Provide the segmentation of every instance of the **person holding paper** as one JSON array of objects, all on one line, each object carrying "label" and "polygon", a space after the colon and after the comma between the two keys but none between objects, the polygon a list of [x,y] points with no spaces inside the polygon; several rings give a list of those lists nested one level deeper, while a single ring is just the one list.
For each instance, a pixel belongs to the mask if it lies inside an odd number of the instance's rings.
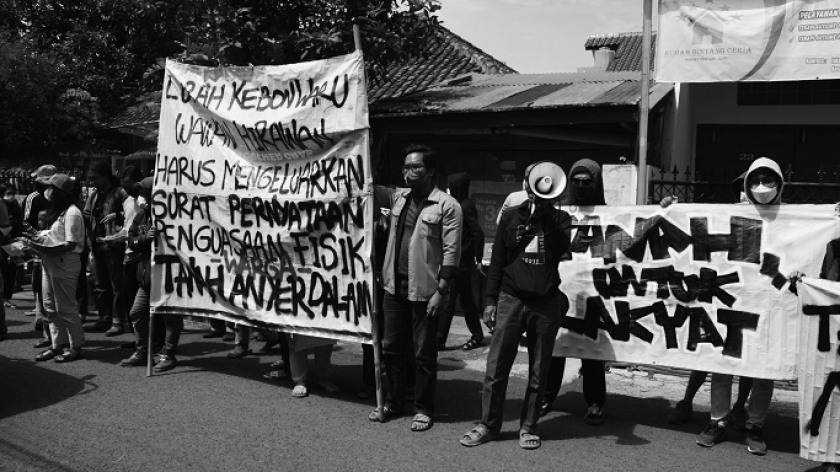
[{"label": "person holding paper", "polygon": [[[766,157],[762,157],[755,160],[749,168],[745,177],[744,193],[749,203],[756,205],[777,205],[782,203],[782,193],[784,186],[784,179],[780,168],[776,162]],[[697,437],[696,442],[699,446],[711,447],[723,440],[728,418],[731,413],[732,375],[728,374],[713,373],[711,383],[711,421]],[[747,448],[750,453],[758,455],[765,455],[767,451],[762,430],[771,402],[774,384],[772,379],[753,379],[752,389],[747,407],[746,438]]]},{"label": "person holding paper", "polygon": [[[38,218],[42,211],[49,210],[49,203],[43,195],[48,185],[48,179],[58,172],[54,165],[43,165],[30,175],[34,180],[34,191],[28,195],[24,202],[24,213],[23,218],[26,231],[33,234],[42,229]],[[35,301],[35,308],[26,315],[35,316],[35,330],[43,329],[45,333],[49,332],[48,323],[44,322],[43,300],[41,287],[42,273],[42,265],[39,258],[35,258],[30,264],[31,268],[32,289]],[[43,348],[51,345],[50,337],[46,334],[43,340],[35,344],[35,348]]]},{"label": "person holding paper", "polygon": [[402,413],[405,390],[405,347],[413,345],[415,359],[415,413],[410,430],[418,432],[432,428],[437,377],[437,350],[436,335],[439,316],[448,294],[450,281],[455,275],[460,261],[462,215],[460,206],[454,198],[438,189],[433,180],[437,169],[435,152],[427,146],[413,145],[405,149],[402,174],[409,189],[395,189],[391,195],[390,224],[387,247],[383,264],[383,282],[385,287],[382,348],[384,368],[387,374],[386,403],[382,412],[375,410],[368,416],[371,421],[387,420]]},{"label": "person holding paper", "polygon": [[84,215],[88,231],[91,239],[96,278],[96,301],[99,319],[94,329],[99,331],[106,330],[106,336],[116,336],[124,333],[124,320],[127,311],[123,293],[123,266],[125,243],[118,241],[112,242],[107,239],[114,236],[125,222],[123,203],[128,196],[113,172],[110,164],[105,161],[97,161],[88,172],[88,179],[93,189],[85,204]]},{"label": "person holding paper", "polygon": [[77,202],[72,198],[75,183],[69,175],[58,173],[50,177],[44,195],[52,205],[51,218],[52,222],[49,230],[31,238],[28,248],[41,256],[43,265],[42,291],[45,315],[50,325],[52,346],[35,357],[35,361],[46,361],[52,359],[59,363],[69,362],[84,358],[82,347],[85,343],[85,337],[76,299],[76,287],[81,266],[80,256],[84,243],[84,226],[82,213]]},{"label": "person holding paper", "polygon": [[[519,445],[524,449],[536,449],[542,445],[537,428],[553,348],[562,317],[568,308],[568,301],[559,289],[560,281],[557,265],[570,247],[571,216],[564,211],[555,208],[547,193],[541,192],[547,198],[541,198],[529,184],[527,191],[529,199],[520,205],[504,212],[495,236],[488,273],[485,300],[484,322],[491,328],[495,328],[488,353],[482,398],[482,418],[480,423],[461,438],[460,443],[468,447],[477,446],[495,439],[501,431],[507,385],[522,333],[526,333],[526,340],[529,356],[529,377],[520,418]],[[539,165],[529,169],[534,173]]]}]

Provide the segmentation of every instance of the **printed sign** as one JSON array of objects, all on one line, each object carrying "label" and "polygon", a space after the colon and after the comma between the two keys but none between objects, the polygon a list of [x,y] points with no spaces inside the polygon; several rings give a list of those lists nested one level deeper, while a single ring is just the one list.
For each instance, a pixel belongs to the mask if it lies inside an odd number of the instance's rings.
[{"label": "printed sign", "polygon": [[840,330],[840,283],[825,280],[805,278],[798,285],[801,306],[800,331],[800,356],[799,377],[801,458],[819,462],[840,462],[840,377],[840,344],[837,337]]},{"label": "printed sign", "polygon": [[702,2],[683,0],[659,0],[659,26],[656,42],[656,81],[666,82],[775,81],[789,81],[840,78],[840,0],[710,0]]},{"label": "printed sign", "polygon": [[807,274],[818,274],[826,243],[839,235],[833,205],[786,205],[763,208],[752,205],[690,205],[674,205],[664,210],[658,206],[594,207],[564,207],[576,220],[571,249],[571,261],[560,262],[561,289],[569,298],[570,305],[555,346],[555,355],[668,366],[771,379],[792,379],[796,377],[797,341],[797,297],[788,288],[787,276],[795,270]]},{"label": "printed sign", "polygon": [[166,66],[152,207],[159,234],[154,262],[152,305],[156,313],[204,316],[294,333],[357,341],[369,341],[372,301],[371,234],[371,187],[367,101],[361,52],[326,60],[282,66],[208,68],[169,61]]}]

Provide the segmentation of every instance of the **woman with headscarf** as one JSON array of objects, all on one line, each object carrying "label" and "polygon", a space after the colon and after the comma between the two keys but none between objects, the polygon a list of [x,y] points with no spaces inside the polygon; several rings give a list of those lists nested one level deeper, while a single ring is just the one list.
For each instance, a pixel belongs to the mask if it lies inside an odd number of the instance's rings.
[{"label": "woman with headscarf", "polygon": [[[570,173],[568,190],[569,194],[569,201],[571,205],[582,206],[605,205],[601,166],[591,159],[581,159],[573,164]],[[605,362],[600,360],[581,359],[581,374],[583,378],[583,388],[584,398],[589,408],[583,419],[587,424],[596,425],[603,423],[602,409],[604,405],[606,397]],[[566,357],[552,357],[541,412],[542,416],[553,410],[552,405],[558,394],[561,387],[565,369]]]},{"label": "woman with headscarf", "polygon": [[[748,202],[757,206],[781,205],[784,185],[784,178],[780,168],[776,162],[765,156],[755,160],[749,168],[744,180],[744,193]],[[746,442],[748,451],[753,454],[766,455],[767,449],[762,430],[771,402],[774,385],[773,379],[754,379],[746,411],[747,415],[746,424],[747,435]],[[699,446],[712,447],[723,439],[728,418],[731,414],[731,390],[733,375],[713,373],[711,383],[711,421],[697,437],[696,442]]]},{"label": "woman with headscarf", "polygon": [[50,229],[32,238],[28,247],[41,256],[43,267],[42,291],[45,314],[50,326],[52,346],[35,357],[35,361],[46,361],[52,359],[60,363],[73,361],[84,358],[82,347],[86,342],[75,294],[81,265],[80,254],[83,248],[85,232],[82,213],[77,202],[72,198],[75,183],[69,175],[58,173],[49,178],[44,195],[52,205]]}]

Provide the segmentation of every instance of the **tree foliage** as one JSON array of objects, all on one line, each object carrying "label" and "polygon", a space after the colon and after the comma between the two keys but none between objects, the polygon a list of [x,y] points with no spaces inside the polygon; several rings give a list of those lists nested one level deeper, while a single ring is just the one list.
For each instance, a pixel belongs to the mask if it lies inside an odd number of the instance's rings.
[{"label": "tree foliage", "polygon": [[[4,0],[0,4],[0,50],[0,90],[6,95],[16,90],[18,96],[1,99],[14,104],[15,117],[1,120],[2,146],[9,146],[9,139],[34,146],[57,146],[67,144],[68,136],[75,133],[82,139],[101,116],[112,116],[147,93],[160,88],[162,57],[176,57],[193,62],[228,65],[284,64],[318,59],[351,52],[354,44],[352,24],[360,25],[369,78],[376,80],[384,78],[388,65],[421,53],[428,38],[437,34],[436,12],[440,7],[438,0]],[[42,133],[44,127],[63,131],[57,134]],[[41,122],[41,132],[34,122]]]}]

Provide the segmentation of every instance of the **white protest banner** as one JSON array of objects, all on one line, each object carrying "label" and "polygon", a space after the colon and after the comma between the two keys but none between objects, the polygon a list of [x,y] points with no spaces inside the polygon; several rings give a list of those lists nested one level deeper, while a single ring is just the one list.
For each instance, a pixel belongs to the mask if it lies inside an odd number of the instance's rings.
[{"label": "white protest banner", "polygon": [[159,235],[154,263],[152,306],[158,314],[201,315],[256,326],[270,326],[287,332],[355,341],[369,341],[371,332],[372,288],[371,246],[372,239],[368,113],[362,56],[360,52],[326,60],[280,66],[209,68],[167,61],[164,85],[152,209]]},{"label": "white protest banner", "polygon": [[711,0],[702,2],[685,0],[659,0],[659,27],[656,40],[656,67],[655,80],[664,82],[789,81],[840,78],[840,0]]},{"label": "white protest banner", "polygon": [[821,462],[840,462],[840,378],[840,359],[837,354],[840,347],[837,336],[840,328],[840,283],[820,279],[804,278],[798,285],[801,306],[800,335],[799,393],[800,399],[800,437],[801,441],[800,456],[809,460]]},{"label": "white protest banner", "polygon": [[769,379],[791,379],[796,377],[797,331],[797,297],[788,290],[787,276],[792,272],[818,273],[826,242],[838,235],[838,224],[833,205],[785,205],[779,206],[679,204],[663,209],[657,206],[593,207],[564,207],[576,220],[571,249],[572,260],[560,262],[561,289],[571,302],[555,347],[555,355],[659,365],[741,375]]}]

